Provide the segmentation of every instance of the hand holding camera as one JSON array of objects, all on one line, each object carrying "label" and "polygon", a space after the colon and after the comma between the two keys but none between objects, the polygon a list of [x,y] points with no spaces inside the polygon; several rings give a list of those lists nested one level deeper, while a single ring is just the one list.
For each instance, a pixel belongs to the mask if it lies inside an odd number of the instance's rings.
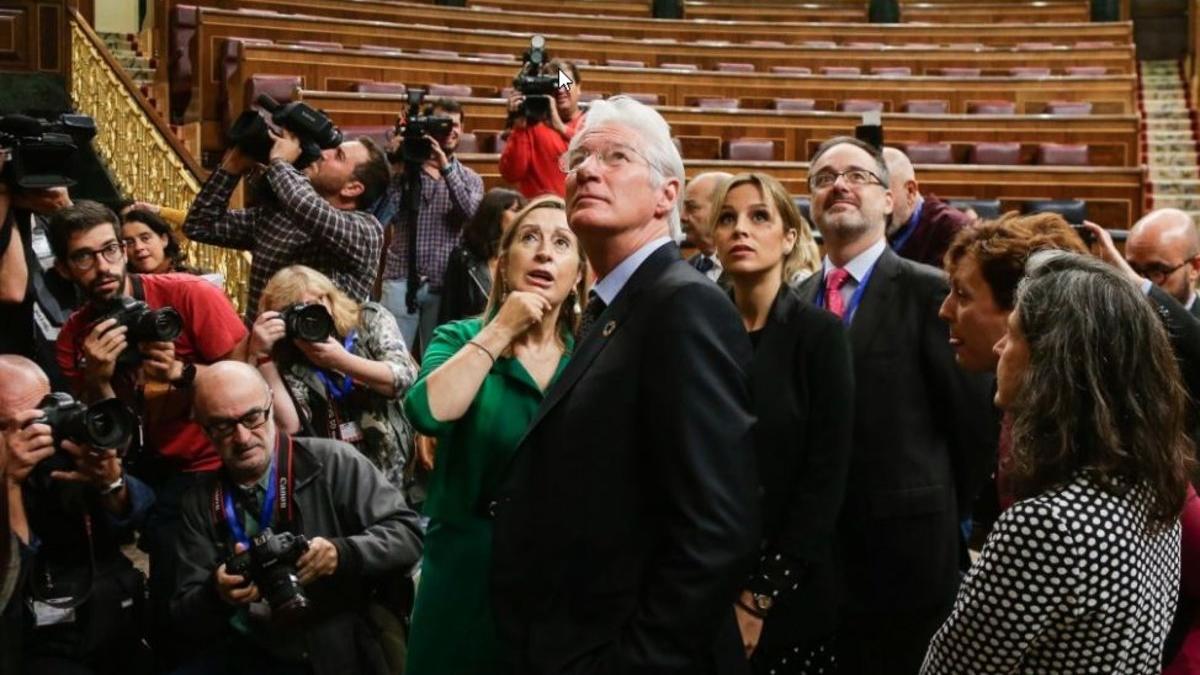
[{"label": "hand holding camera", "polygon": [[65,439],[61,444],[63,449],[74,461],[74,469],[52,471],[49,475],[51,479],[68,482],[85,483],[103,492],[119,480],[122,476],[121,461],[116,449],[95,449],[82,446]]},{"label": "hand holding camera", "polygon": [[42,411],[37,409],[24,411],[14,416],[11,425],[4,432],[4,442],[9,455],[7,477],[10,483],[22,484],[38,464],[55,454],[55,449],[51,427],[43,423],[30,423],[42,416]]},{"label": "hand holding camera", "polygon": [[258,164],[253,159],[249,157],[237,146],[232,146],[226,151],[220,167],[227,172],[234,175],[242,175],[252,170]]},{"label": "hand holding camera", "polygon": [[279,159],[289,164],[294,164],[301,156],[302,150],[299,138],[289,130],[285,128],[278,134],[270,130],[269,133],[274,142],[269,154],[269,159],[272,161]]},{"label": "hand holding camera", "polygon": [[140,344],[139,349],[142,355],[142,373],[145,380],[166,383],[178,380],[181,376],[184,363],[175,358],[175,350],[174,343],[169,341],[152,341]]},{"label": "hand holding camera", "polygon": [[280,312],[274,311],[265,311],[258,315],[251,331],[248,353],[251,364],[256,364],[261,360],[269,358],[276,343],[287,335],[287,326]]},{"label": "hand holding camera", "polygon": [[[228,563],[223,563],[217,569],[215,574],[216,590],[222,601],[234,606],[244,606],[259,600],[261,596],[257,586],[253,583],[244,574],[233,574],[228,571]],[[244,544],[238,543],[235,548],[235,558],[245,552],[247,548]]]},{"label": "hand holding camera", "polygon": [[81,349],[84,359],[84,375],[86,380],[93,385],[107,385],[112,379],[118,359],[128,345],[127,336],[128,326],[118,325],[118,318],[109,318],[96,324],[85,339]]},{"label": "hand holding camera", "polygon": [[330,541],[322,537],[314,537],[309,543],[309,548],[297,561],[297,574],[299,583],[303,586],[311,583],[320,577],[333,575],[337,569],[339,559],[337,549]]}]

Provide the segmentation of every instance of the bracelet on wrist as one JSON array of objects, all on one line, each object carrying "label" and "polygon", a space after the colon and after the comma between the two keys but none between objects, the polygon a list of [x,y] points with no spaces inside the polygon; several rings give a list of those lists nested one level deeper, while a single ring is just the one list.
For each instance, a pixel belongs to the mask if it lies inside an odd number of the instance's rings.
[{"label": "bracelet on wrist", "polygon": [[466,344],[473,346],[489,358],[492,364],[495,365],[496,361],[496,357],[486,348],[481,344],[474,340],[469,340]]}]

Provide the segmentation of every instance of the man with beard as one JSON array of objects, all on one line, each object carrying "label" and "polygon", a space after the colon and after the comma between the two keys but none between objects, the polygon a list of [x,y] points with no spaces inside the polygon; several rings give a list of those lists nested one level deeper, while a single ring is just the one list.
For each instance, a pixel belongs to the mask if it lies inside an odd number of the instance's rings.
[{"label": "man with beard", "polygon": [[[57,362],[79,398],[91,402],[117,396],[141,418],[139,474],[155,489],[156,502],[147,519],[140,545],[151,555],[150,589],[156,658],[163,667],[171,661],[168,603],[174,585],[175,551],[180,495],[203,474],[217,469],[220,461],[199,427],[191,419],[191,383],[206,366],[229,356],[247,332],[224,293],[200,277],[186,274],[128,274],[117,214],[95,202],[83,201],[59,211],[50,221],[50,243],[59,273],[73,281],[87,301],[66,320],[57,342]],[[145,302],[151,310],[172,306],[182,319],[182,331],[173,342],[136,342],[130,336],[130,327],[110,316],[114,304],[131,298]]]},{"label": "man with beard", "polygon": [[302,154],[298,138],[285,129],[282,136],[276,136],[264,177],[274,198],[261,206],[232,211],[227,206],[240,178],[256,164],[235,147],[228,150],[219,169],[213,172],[197,196],[183,226],[184,233],[195,241],[253,252],[246,320],[251,324],[258,310],[259,295],[271,276],[283,266],[302,263],[323,273],[356,301],[366,301],[375,280],[383,238],[383,227],[375,217],[365,212],[386,192],[390,172],[383,151],[366,136],[323,151],[321,157],[302,173],[292,165]]},{"label": "man with beard", "polygon": [[567,71],[573,82],[569,87],[558,89],[550,103],[548,119],[531,122],[522,110],[526,96],[516,90],[509,96],[507,131],[508,136],[499,160],[499,170],[506,181],[516,186],[527,199],[549,193],[564,197],[566,188],[566,176],[558,162],[586,116],[578,105],[582,93],[578,70],[574,63],[553,58],[542,70],[542,74],[557,77],[561,71]]},{"label": "man with beard", "polygon": [[822,233],[827,251],[822,272],[806,280],[798,289],[807,299],[839,316],[849,328],[856,379],[853,455],[839,531],[847,602],[836,655],[843,673],[908,674],[918,671],[929,639],[949,612],[956,593],[961,539],[959,526],[992,467],[998,429],[990,398],[990,377],[967,374],[957,367],[947,339],[947,327],[936,314],[948,288],[944,273],[934,268],[902,259],[886,245],[885,229],[893,204],[886,164],[879,149],[851,137],[836,137],[822,144],[811,159],[809,182],[813,220]]},{"label": "man with beard", "polygon": [[[441,140],[426,136],[431,147],[430,157],[420,167],[420,209],[417,217],[415,239],[408,227],[407,205],[403,202],[405,185],[408,179],[403,158],[394,154],[401,138],[393,138],[393,178],[377,215],[389,228],[389,242],[384,263],[381,301],[395,316],[406,344],[410,349],[427,345],[436,325],[445,270],[450,253],[460,240],[463,225],[473,217],[485,193],[482,178],[472,169],[462,164],[455,156],[463,126],[463,113],[460,103],[442,97],[426,107],[422,114],[449,118],[453,124],[448,136]],[[407,303],[407,291],[411,283],[417,286],[415,312],[410,312]]]}]

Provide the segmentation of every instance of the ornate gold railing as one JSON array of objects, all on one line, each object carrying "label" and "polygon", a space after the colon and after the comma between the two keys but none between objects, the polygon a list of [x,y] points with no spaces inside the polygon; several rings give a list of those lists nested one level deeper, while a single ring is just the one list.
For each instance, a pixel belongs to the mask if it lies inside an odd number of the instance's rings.
[{"label": "ornate gold railing", "polygon": [[[187,209],[200,189],[203,170],[182,144],[171,133],[159,115],[108,52],[90,26],[75,13],[70,18],[72,63],[69,89],[78,111],[96,118],[98,133],[93,143],[98,155],[103,158],[119,189],[132,198],[173,208]],[[192,265],[224,274],[226,290],[239,312],[244,311],[248,291],[250,256],[245,252],[201,244],[188,240],[179,233]]]}]

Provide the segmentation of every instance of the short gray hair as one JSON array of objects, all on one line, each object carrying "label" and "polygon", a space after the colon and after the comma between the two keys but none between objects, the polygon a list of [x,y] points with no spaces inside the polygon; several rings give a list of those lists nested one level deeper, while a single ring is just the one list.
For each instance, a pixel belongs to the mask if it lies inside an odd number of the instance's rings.
[{"label": "short gray hair", "polygon": [[[621,95],[604,100],[592,102],[589,107],[581,131],[572,138],[567,152],[574,152],[589,130],[609,125],[619,125],[630,129],[641,138],[642,144],[636,148],[649,162],[652,173],[652,183],[656,188],[668,179],[677,179],[682,190],[685,178],[683,161],[672,139],[670,126],[656,110],[628,96]],[[669,232],[676,241],[682,238],[680,216],[682,199],[677,197],[668,218]]]}]

